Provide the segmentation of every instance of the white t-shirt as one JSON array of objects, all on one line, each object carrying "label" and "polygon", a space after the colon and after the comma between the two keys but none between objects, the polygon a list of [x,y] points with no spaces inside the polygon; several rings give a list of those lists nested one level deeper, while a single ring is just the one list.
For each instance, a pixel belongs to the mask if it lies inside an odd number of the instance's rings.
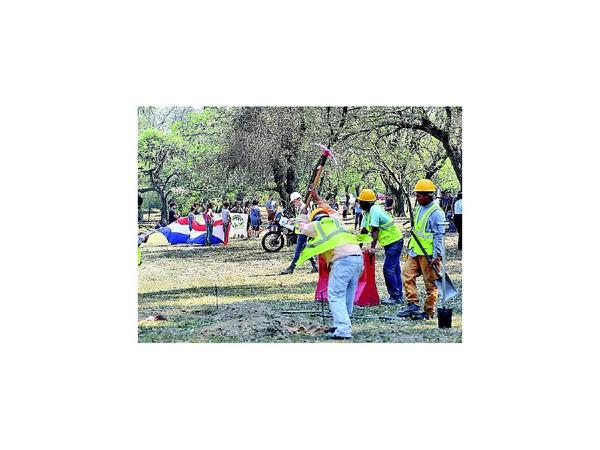
[{"label": "white t-shirt", "polygon": [[454,205],[454,210],[455,214],[462,214],[462,199],[460,199],[456,201]]}]

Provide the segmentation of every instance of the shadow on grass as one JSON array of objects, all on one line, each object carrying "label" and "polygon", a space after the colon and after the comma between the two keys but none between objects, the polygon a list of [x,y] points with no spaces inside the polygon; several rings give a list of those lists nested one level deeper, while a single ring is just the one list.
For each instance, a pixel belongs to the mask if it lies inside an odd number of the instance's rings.
[{"label": "shadow on grass", "polygon": [[240,262],[257,261],[275,259],[284,259],[291,258],[293,247],[286,252],[285,246],[280,252],[270,253],[264,251],[258,242],[258,248],[239,247],[234,249],[232,248],[226,248],[221,245],[210,247],[186,245],[176,245],[160,247],[150,247],[148,251],[144,252],[144,258],[148,261],[167,259],[188,259],[217,258],[221,259],[225,262]]},{"label": "shadow on grass", "polygon": [[150,302],[160,300],[178,300],[196,297],[235,297],[239,298],[258,297],[262,295],[270,295],[274,293],[297,294],[305,294],[314,292],[313,288],[305,283],[288,284],[279,283],[269,286],[254,284],[217,286],[216,290],[214,286],[193,287],[186,288],[165,290],[142,293],[138,293],[138,300],[142,302]]}]

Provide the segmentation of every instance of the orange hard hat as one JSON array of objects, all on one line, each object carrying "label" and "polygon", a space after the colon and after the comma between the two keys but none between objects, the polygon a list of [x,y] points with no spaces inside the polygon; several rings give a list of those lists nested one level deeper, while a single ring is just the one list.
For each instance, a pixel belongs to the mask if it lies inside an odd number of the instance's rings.
[{"label": "orange hard hat", "polygon": [[309,219],[311,221],[313,221],[317,215],[324,216],[330,215],[329,214],[331,210],[324,208],[317,208],[310,212]]}]

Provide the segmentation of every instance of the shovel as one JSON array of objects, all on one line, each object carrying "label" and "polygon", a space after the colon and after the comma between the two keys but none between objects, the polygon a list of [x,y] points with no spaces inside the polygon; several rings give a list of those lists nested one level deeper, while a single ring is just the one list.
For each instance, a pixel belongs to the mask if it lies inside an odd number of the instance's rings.
[{"label": "shovel", "polygon": [[[445,233],[442,239],[442,272],[441,277],[435,280],[436,287],[442,292],[441,305],[442,309],[446,307],[446,302],[451,299],[457,296],[458,292],[451,280],[446,272],[446,260],[445,237]],[[443,226],[446,228],[449,223],[444,221]]]}]

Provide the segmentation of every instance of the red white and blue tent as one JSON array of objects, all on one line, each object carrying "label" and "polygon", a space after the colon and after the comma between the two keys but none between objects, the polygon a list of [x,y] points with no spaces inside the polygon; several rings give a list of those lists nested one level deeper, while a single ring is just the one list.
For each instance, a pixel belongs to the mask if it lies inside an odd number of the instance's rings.
[{"label": "red white and blue tent", "polygon": [[[197,215],[192,223],[192,229],[190,230],[188,217],[181,217],[167,226],[158,229],[166,238],[170,244],[195,244],[204,245],[206,238],[206,226],[201,215]],[[218,244],[223,244],[224,239],[223,222],[220,214],[214,214],[214,220],[213,229],[211,242],[213,245]]]}]

